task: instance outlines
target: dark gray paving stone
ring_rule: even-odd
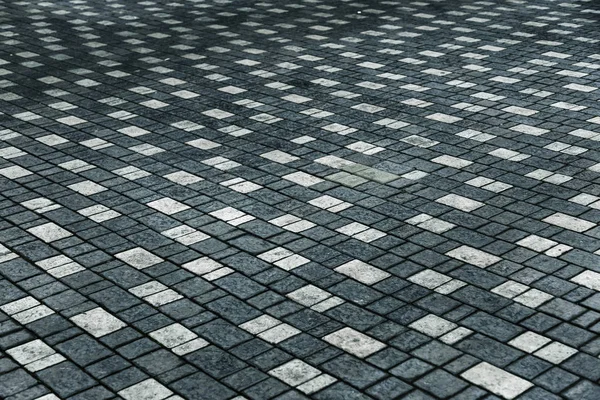
[[[377,369],[357,359],[347,355],[341,355],[335,359],[327,362],[322,365],[323,369],[332,375],[348,382],[354,386],[362,389],[372,384],[386,375]]]
[[[189,376],[173,383],[172,387],[188,399],[211,399],[218,400],[231,398],[235,393],[207,375],[200,372]]]
[[[79,369],[73,364],[68,362],[64,362],[45,369],[37,374],[40,380],[45,383],[55,392],[61,396],[69,396],[74,393],[94,386],[96,383],[91,377]]]
[[[365,4],[333,1],[241,4],[222,2],[129,2],[126,7],[95,0],[73,6],[62,1],[3,3],[0,111],[0,243],[0,349],[7,355],[0,363],[0,395],[11,400],[36,399],[56,387],[59,397],[74,399],[126,397],[116,393],[137,384],[153,385],[158,397],[168,389],[185,398],[315,399],[496,399],[481,382],[466,382],[459,376],[484,360],[533,384],[515,399],[594,398],[599,368],[600,299],[598,289],[600,239],[598,128],[597,54],[592,50],[599,39],[593,4],[579,6],[535,0],[511,9],[494,0],[487,4],[372,2]],[[268,374],[270,370],[296,358],[339,380],[307,395]],[[530,332],[574,348],[578,352],[556,366],[512,345],[511,340]],[[68,360],[29,375],[11,354],[13,348],[39,339]],[[350,355],[363,344],[335,347],[322,338],[348,327],[382,344],[382,349],[361,359]],[[408,327],[425,316],[442,326],[468,328],[474,332],[459,341]],[[78,316],[101,306],[120,328],[104,334],[92,323],[75,325]],[[204,345],[181,357],[178,339]],[[161,337],[157,330],[177,326],[182,336]],[[288,332],[274,340],[268,330]]]
[[[466,382],[458,378],[443,370],[435,370],[415,382],[416,386],[438,397],[442,398],[452,396],[469,385]]]

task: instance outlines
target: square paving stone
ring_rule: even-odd
[[[416,381],[415,385],[428,392],[433,394],[438,397],[443,398],[451,396],[468,386],[468,384],[462,380],[442,370],[435,370]]]
[[[59,344],[56,348],[80,366],[85,366],[112,354],[112,352],[89,336],[87,335],[81,335],[75,338]]]
[[[54,392],[61,396],[65,396],[66,397],[84,389],[94,386],[96,383],[91,377],[82,371],[73,364],[68,362],[64,362],[45,369],[39,372],[38,376],[40,380],[50,386]]]
[[[600,288],[600,163],[596,144],[600,139],[599,88],[595,81],[600,62],[595,4],[535,0],[509,8],[497,0],[470,5],[443,0],[435,2],[304,2],[186,2],[185,7],[167,0],[120,5],[98,0],[77,4],[21,0],[2,15],[0,175],[0,347],[15,364],[0,361],[0,398],[45,400],[49,391],[74,400],[119,397],[127,400],[226,399],[434,399],[518,398],[523,400],[594,399],[599,378]],[[32,19],[33,30],[19,22]]]
[[[375,382],[386,375],[379,370],[357,359],[347,355],[342,355],[332,360],[327,362],[322,365],[322,367],[325,371],[334,376],[346,381],[359,388],[364,388]]]
[[[207,375],[200,372],[197,373],[177,381],[170,386],[175,390],[180,393],[188,399],[193,400],[202,400],[207,398],[217,400],[224,399],[228,399],[235,395],[235,393],[217,381],[211,378]]]

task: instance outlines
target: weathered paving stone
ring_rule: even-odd
[[[100,308],[96,308],[71,317],[72,321],[83,329],[87,331],[95,337],[101,337],[118,330],[126,326],[123,322],[113,315]]]
[[[322,365],[325,371],[338,378],[348,381],[350,384],[359,388],[364,388],[369,386],[381,378],[386,374],[357,359],[347,355],[343,355]]]
[[[442,370],[435,370],[422,378],[415,382],[415,385],[436,396],[441,398],[450,396],[458,392],[467,387],[467,383],[456,377]]]
[[[94,0],[71,2],[22,0],[2,3],[0,74],[0,388],[0,398],[45,400],[76,399],[176,400],[181,399],[476,399],[597,399],[600,385],[600,277],[599,102],[598,6],[593,2],[435,2],[338,2],[331,0],[276,2],[147,1],[109,2]]]
[[[7,397],[18,393],[36,384],[36,379],[32,376],[27,373],[24,369],[17,369],[10,371],[3,371],[3,382],[0,387],[2,396]]]
[[[511,399],[516,397],[531,387],[531,383],[484,362],[475,366],[461,374],[461,377],[507,399]]]
[[[331,344],[344,350],[360,358],[363,358],[372,354],[384,348],[384,344],[350,328],[345,328],[323,337],[323,339]]]
[[[92,378],[73,364],[68,362],[64,362],[45,369],[39,372],[38,375],[41,381],[46,383],[54,391],[60,396],[66,397],[84,389],[94,386],[95,382]]]

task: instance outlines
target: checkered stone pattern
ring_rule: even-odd
[[[0,0],[0,398],[13,400],[102,399],[149,400],[441,399],[600,400],[600,51],[600,6],[591,0],[370,1],[348,0],[233,1],[229,0]]]

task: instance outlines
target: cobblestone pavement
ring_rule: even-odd
[[[254,400],[445,399],[600,400],[600,139],[600,4],[593,1],[441,1],[293,0],[287,1],[167,0],[0,0],[0,399]]]

